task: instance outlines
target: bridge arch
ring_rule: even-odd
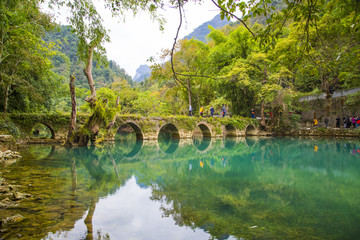
[[[223,132],[223,136],[226,137],[237,137],[237,131],[236,127],[231,124],[228,124],[224,126]]]
[[[38,137],[37,135],[37,133],[38,135],[40,130],[38,128],[42,126],[44,126],[50,131],[51,139],[55,139],[55,131],[53,127],[49,124],[45,122],[35,122],[31,128],[29,134],[29,136],[33,136]]]
[[[144,139],[144,135],[142,131],[139,126],[135,123],[130,121],[128,121],[124,123],[118,128],[116,133],[119,134],[124,133],[128,133],[133,132],[135,134],[136,138],[136,140],[142,140]]]
[[[256,129],[254,125],[250,124],[246,127],[245,134],[247,136],[256,136],[258,135],[258,131],[257,127]]]
[[[197,125],[197,129],[195,129],[193,133],[193,138],[194,136],[198,136],[200,135],[204,138],[210,138],[212,137],[211,130],[210,131],[211,127],[207,124],[209,123],[203,122],[199,122]]]
[[[158,133],[157,134],[159,140],[159,138],[174,139],[180,139],[180,134],[178,128],[172,123],[164,123],[159,129]]]
[[[126,143],[124,149],[121,149],[123,156],[130,158],[135,156],[139,153],[142,148],[143,144],[143,133],[140,128],[136,123],[129,121],[127,121],[120,125],[116,131],[116,135],[120,137],[115,137],[115,141],[118,141]]]

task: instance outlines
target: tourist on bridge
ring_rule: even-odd
[[[193,109],[191,105],[189,105],[189,116],[192,116],[192,113]]]
[[[327,128],[329,123],[329,119],[326,117],[324,121],[325,123],[326,128]]]
[[[346,128],[350,128],[351,126],[351,122],[350,118],[352,117],[347,116],[345,122],[346,120]]]
[[[352,116],[352,124],[355,129],[356,127],[356,117],[354,116]]]
[[[226,113],[226,109],[224,104],[222,107],[222,117],[225,117]]]
[[[316,127],[317,127],[318,123],[318,121],[315,117],[313,121],[313,126]]]
[[[203,116],[203,112],[204,110],[203,106],[201,106],[200,111],[200,116]]]
[[[336,128],[340,128],[340,117],[337,117],[336,120]]]
[[[251,118],[255,118],[255,114],[254,109],[253,107],[251,110]]]
[[[356,128],[360,126],[360,116],[357,116],[356,121]]]
[[[213,117],[215,109],[214,111],[214,109],[212,105],[210,108],[211,117]]]

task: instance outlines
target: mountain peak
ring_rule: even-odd
[[[188,40],[193,38],[198,40],[204,42],[206,41],[206,37],[210,32],[209,28],[208,27],[209,25],[215,28],[216,29],[221,28],[226,25],[229,24],[229,21],[225,20],[221,20],[221,19],[220,15],[216,15],[213,19],[204,23],[198,27],[194,29],[194,31],[188,35],[183,38]]]
[[[144,80],[146,78],[150,77],[151,73],[151,70],[149,66],[147,65],[141,65],[137,68],[136,73],[133,79],[134,82],[140,82]]]

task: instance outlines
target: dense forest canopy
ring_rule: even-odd
[[[213,105],[218,112],[224,103],[232,115],[250,116],[250,109],[254,107],[258,109],[263,119],[267,111],[274,113],[283,126],[291,124],[291,120],[286,113],[301,110],[296,101],[299,96],[312,93],[325,92],[330,98],[333,91],[360,86],[360,56],[360,21],[359,16],[360,2],[351,0],[308,0],[304,1],[274,0],[252,0],[245,2],[226,0],[212,1],[218,8],[222,18],[237,19],[239,24],[226,25],[221,29],[211,28],[205,42],[192,39],[179,40],[173,49],[163,50],[163,61],[152,64],[152,76],[140,84],[133,84],[129,76],[115,62],[107,60],[103,43],[109,40],[101,19],[91,0],[71,1],[49,1],[53,5],[68,6],[72,14],[70,18],[72,27],[62,26],[57,32],[53,19],[40,11],[38,0],[1,1],[1,13],[0,83],[1,96],[0,105],[4,113],[9,112],[69,112],[71,108],[68,86],[69,74],[76,76],[76,92],[79,110],[86,112],[91,111],[92,105],[85,101],[85,97],[90,96],[96,99],[106,98],[111,106],[115,107],[115,100],[119,98],[120,113],[135,113],[148,116],[186,114],[190,103],[196,112],[202,105],[207,109]],[[156,10],[169,4],[180,9],[188,2],[183,0],[173,1],[119,1],[107,0],[103,3],[116,15],[121,17],[123,12],[128,10],[137,13],[145,10],[162,25],[163,21],[157,14]],[[240,11],[244,17],[240,18],[234,15]]]

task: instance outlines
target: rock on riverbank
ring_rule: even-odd
[[[0,163],[4,168],[16,162],[17,159],[21,158],[21,156],[18,152],[14,152],[10,150],[3,151],[5,152],[0,151]]]
[[[10,150],[0,151],[0,208],[7,208],[18,204],[21,200],[32,197],[30,194],[19,192],[21,186],[8,183],[2,176],[2,173],[6,167],[16,162],[22,156],[18,152],[14,152]],[[14,216],[10,217],[4,219],[0,217],[0,227],[7,224],[7,223],[20,221],[23,217],[19,215]]]

